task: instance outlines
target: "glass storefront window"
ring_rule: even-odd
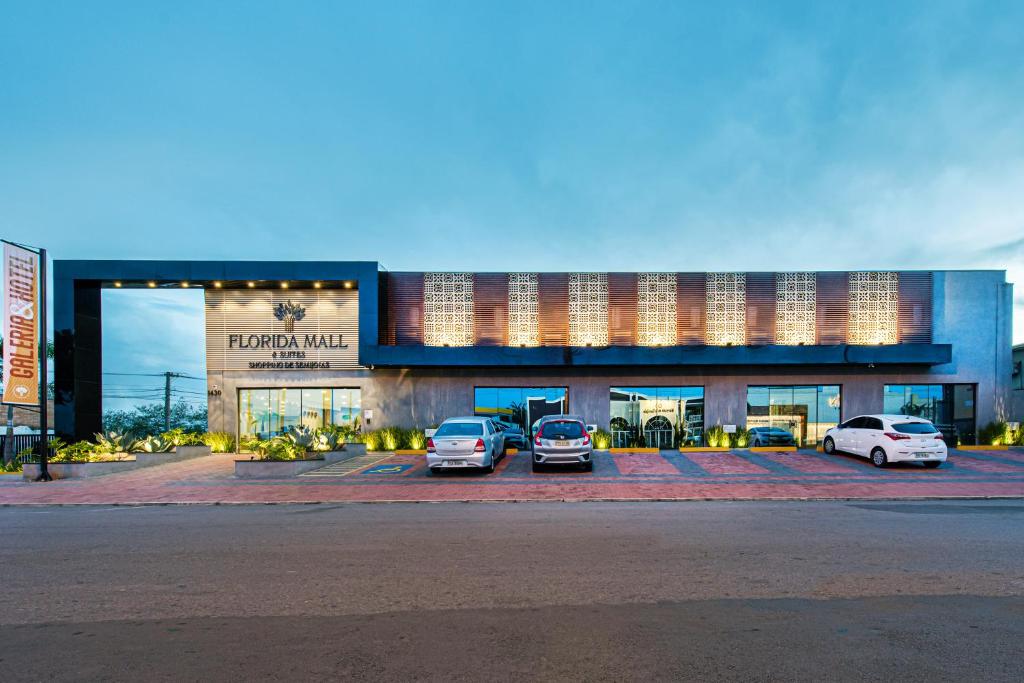
[[[704,420],[704,387],[612,387],[610,391],[610,426],[613,447],[645,447],[672,448],[703,444]]]
[[[976,443],[975,384],[934,384],[932,385],[885,385],[883,396],[884,410],[886,414],[915,416],[929,420],[945,431],[955,428],[961,443],[972,444]]]
[[[792,386],[749,386],[747,390],[747,429],[764,428],[782,429],[792,435],[796,445],[819,444],[827,430],[840,422],[841,408],[841,391],[839,385],[796,385]]]
[[[238,393],[238,430],[240,438],[251,436],[264,439],[282,434],[287,428],[302,425],[314,429],[333,424],[350,426],[359,430],[361,411],[360,389],[303,388],[274,388],[270,389],[240,389]]]
[[[506,423],[520,426],[526,434],[531,434],[533,425],[543,416],[568,413],[568,390],[564,387],[532,388],[510,387],[475,387],[474,392],[474,414],[482,416],[488,416]]]

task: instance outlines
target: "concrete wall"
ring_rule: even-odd
[[[362,391],[362,407],[374,411],[370,428],[435,424],[450,416],[472,414],[474,386],[568,387],[570,410],[606,428],[609,421],[609,389],[613,386],[705,386],[705,424],[745,424],[747,385],[838,384],[842,387],[842,416],[882,412],[884,384],[977,383],[976,414],[979,427],[996,418],[1010,418],[1011,334],[1012,289],[1000,271],[944,271],[934,274],[934,342],[953,344],[953,362],[933,367],[909,366],[862,367],[717,367],[535,368],[513,367],[481,370],[472,368],[336,371],[274,371],[210,373],[209,386],[221,389],[221,396],[209,398],[210,427],[235,432],[238,387],[359,387]]]

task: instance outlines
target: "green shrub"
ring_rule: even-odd
[[[175,447],[180,446],[191,446],[204,445],[203,438],[203,434],[199,432],[186,431],[178,426],[159,435]]]
[[[720,425],[715,425],[705,431],[705,436],[708,446],[717,448],[729,446],[729,435],[725,433],[724,428]]]
[[[736,432],[729,435],[729,446],[735,448],[745,448],[749,446],[751,440],[749,430],[738,428]]]
[[[209,446],[213,453],[227,453],[234,452],[235,448],[235,440],[233,435],[227,432],[208,432],[202,435],[202,440],[205,445]]]
[[[593,443],[593,447],[598,450],[606,450],[611,447],[612,439],[611,433],[603,429],[598,428],[592,435]]]
[[[1002,445],[1010,443],[1012,439],[1007,423],[1002,421],[995,421],[987,424],[980,429],[978,433],[978,440],[981,445]]]
[[[54,462],[65,463],[70,463],[89,462],[96,453],[96,448],[95,444],[84,440],[71,444],[67,444],[59,439],[55,439],[50,442],[51,447],[55,449],[55,455],[50,459]]]
[[[423,429],[417,427],[407,428],[391,426],[368,432],[362,433],[362,441],[366,446],[369,452],[378,451],[411,450],[424,450],[426,443],[426,437]]]

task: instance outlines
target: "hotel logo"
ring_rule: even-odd
[[[278,320],[284,322],[285,331],[289,333],[293,332],[295,322],[301,320],[305,317],[306,309],[298,304],[294,304],[290,299],[285,303],[278,303],[274,310],[274,317]]]

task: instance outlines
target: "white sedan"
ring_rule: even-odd
[[[464,417],[445,420],[429,437],[427,443],[427,464],[432,472],[448,469],[482,469],[494,473],[497,462],[505,453],[504,433],[487,417]]]
[[[893,462],[919,462],[930,468],[935,468],[947,460],[947,447],[939,430],[927,419],[898,415],[866,415],[856,417],[828,430],[823,441],[823,449],[826,453],[843,452],[870,458],[877,468]]]

